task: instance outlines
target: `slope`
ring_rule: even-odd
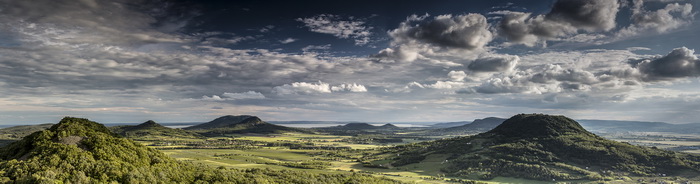
[[[437,123],[429,126],[432,128],[447,128],[460,126],[465,125],[471,123],[470,121],[462,121],[458,122],[453,122]]]
[[[23,125],[4,128],[0,129],[0,139],[19,139],[24,137],[30,134],[35,132],[44,130],[52,126],[54,124],[40,124],[36,125]]]
[[[506,119],[494,117],[489,117],[482,119],[476,119],[470,123],[458,126],[452,127],[444,128],[429,130],[429,134],[438,135],[463,135],[480,133],[488,131],[496,127],[505,121]]]
[[[554,116],[538,114],[521,114],[512,117],[490,131],[470,137],[460,137],[410,145],[395,148],[400,156],[393,158],[392,166],[400,166],[419,162],[429,156],[436,154],[443,154],[450,155],[442,166],[441,171],[453,176],[477,179],[489,179],[499,176],[515,177],[544,180],[560,179],[569,180],[596,180],[620,176],[651,176],[661,173],[670,175],[694,177],[700,176],[700,157],[682,153],[632,145],[604,139],[585,130],[575,121],[563,116]]]
[[[23,125],[4,128],[0,129],[0,146],[3,146],[16,141],[32,133],[39,131],[44,130],[52,126],[54,124],[41,124],[37,125]]]

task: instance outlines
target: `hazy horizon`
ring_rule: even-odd
[[[470,1],[448,0],[429,2],[413,0],[397,2],[367,1],[328,2],[304,1],[244,1],[46,0],[24,1],[0,0],[0,125],[56,123],[64,116],[87,118],[100,123],[141,122],[151,119],[160,122],[205,122],[222,115],[251,114],[268,121],[444,122],[468,121],[486,117],[507,118],[519,113],[540,113],[562,115],[577,119],[625,120],[675,123],[700,123],[700,60],[694,49],[700,49],[699,1],[687,0],[665,1],[624,0],[620,1],[596,1],[581,7],[582,1],[524,1]]]
[[[333,122],[332,126],[349,123],[368,123],[374,125],[379,125],[388,123],[397,124],[404,124],[409,126],[402,126],[405,127],[409,127],[413,125],[432,125],[442,123],[465,122],[471,122],[478,119],[491,118],[489,117],[483,117],[460,121],[365,121],[343,120],[267,120],[261,117],[262,120],[268,122],[281,125],[294,124],[303,124],[307,122],[326,123],[326,125],[332,125],[328,123]],[[170,124],[173,126],[180,124],[192,124],[190,125],[205,123],[220,117],[220,116],[205,120],[183,121],[161,121],[150,119],[132,122],[103,122],[95,119],[87,118],[91,120],[108,126],[129,125],[135,125],[143,123],[150,120],[157,122],[157,123],[166,125]],[[582,119],[569,117],[577,121],[586,120],[620,121],[643,122],[654,122],[674,124],[694,124],[698,122],[680,123],[675,123],[659,121],[630,120],[602,119]],[[12,124],[14,123],[4,124],[0,124],[0,128],[15,126],[27,125],[50,124],[55,124],[59,122],[61,117],[54,122],[46,122],[24,123]],[[506,119],[510,118],[511,116],[506,117],[495,117]],[[69,118],[73,116],[65,116]],[[86,117],[76,117],[79,118],[84,118]],[[557,115],[556,113],[551,115]]]

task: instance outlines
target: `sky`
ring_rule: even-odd
[[[223,115],[255,115],[270,121],[312,120],[325,121],[424,122],[467,121],[491,116],[508,117],[520,113],[541,113],[565,115],[577,119],[593,119],[659,121],[673,123],[700,123],[700,59],[693,49],[700,49],[700,25],[697,11],[700,1],[692,0],[504,0],[482,1],[470,0],[400,1],[294,1],[124,0],[0,0],[0,124],[22,124],[55,123],[65,116],[83,117],[102,123],[137,123],[151,119],[160,122],[204,122]]]

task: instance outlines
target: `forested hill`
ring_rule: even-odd
[[[368,123],[363,123],[356,122],[352,123],[348,123],[344,125],[341,125],[329,127],[316,128],[322,130],[369,130],[388,129],[401,129],[395,125],[388,123],[385,124],[380,126],[376,126]]]
[[[575,121],[566,117],[537,114],[519,114],[507,120],[497,127],[488,132],[468,137],[460,137],[397,147],[399,156],[391,163],[395,166],[399,166],[419,162],[434,154],[449,155],[447,164],[440,165],[443,172],[456,176],[478,179],[489,179],[499,176],[516,177],[551,181],[553,179],[578,180],[576,179],[597,180],[621,176],[652,176],[660,173],[677,176],[700,176],[700,157],[688,154],[632,145],[605,139],[587,131]]]
[[[129,125],[121,126],[109,127],[112,131],[120,135],[130,138],[137,138],[141,139],[156,138],[164,137],[177,138],[196,138],[201,136],[196,133],[187,131],[182,129],[178,129],[170,128],[163,126],[151,120],[150,120],[138,125]]]
[[[313,133],[310,131],[299,128],[295,128],[282,126],[268,123],[255,116],[245,115],[238,116],[226,115],[228,116],[223,116],[206,123],[201,124],[185,128],[187,130],[191,130],[203,133],[204,134],[217,134],[250,133],[273,133],[296,132]]]
[[[314,174],[296,171],[259,169],[241,170],[221,168],[214,168],[177,161],[156,150],[149,148],[111,132],[101,124],[84,119],[66,117],[57,124],[46,130],[34,133],[20,140],[0,149],[0,183],[395,183],[395,181],[361,174],[346,175],[342,174]]]

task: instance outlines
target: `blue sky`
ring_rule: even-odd
[[[134,123],[152,119],[159,122],[207,121],[219,116],[245,114],[256,115],[265,120],[325,120],[391,122],[463,121],[491,116],[508,117],[518,113],[539,113],[560,114],[579,119],[606,119],[698,123],[700,60],[694,50],[700,47],[697,8],[700,2],[689,0],[618,0],[480,1],[355,1],[339,2],[317,1],[256,1],[36,0],[24,1],[0,0],[0,124],[28,124],[54,122],[64,116],[86,117],[102,123]]]

